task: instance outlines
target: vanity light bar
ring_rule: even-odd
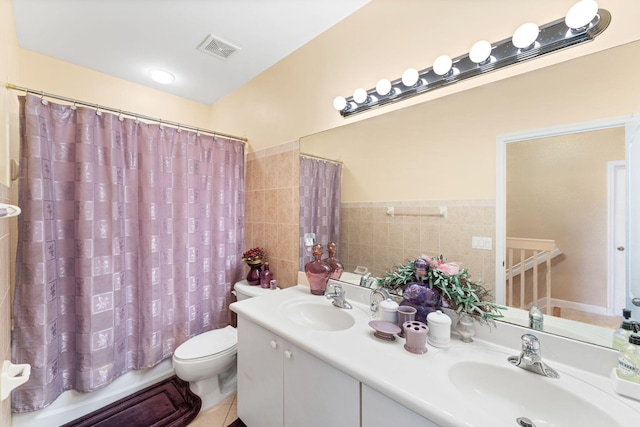
[[[375,88],[367,90],[364,98],[362,93],[358,93],[357,102],[353,96],[347,98],[337,97],[334,101],[334,106],[344,118],[372,109],[400,101],[486,73],[593,40],[609,26],[611,19],[611,15],[606,9],[598,9],[597,14],[588,24],[581,28],[574,29],[569,27],[563,18],[551,22],[540,27],[538,36],[530,46],[519,48],[513,45],[512,38],[505,39],[492,45],[489,58],[483,62],[475,63],[469,58],[470,54],[464,54],[453,59],[451,69],[443,75],[436,73],[431,66],[418,72],[417,82],[411,86],[407,86],[401,78],[392,81],[390,90],[384,95],[380,95]]]

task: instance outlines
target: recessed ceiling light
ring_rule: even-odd
[[[155,69],[150,71],[150,75],[153,80],[159,83],[164,84],[168,84],[172,83],[175,79],[175,78],[171,73],[161,70],[160,70]]]

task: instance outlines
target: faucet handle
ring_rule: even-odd
[[[341,285],[342,284],[332,283],[328,285],[331,286],[336,296],[340,296],[343,295],[344,291]]]
[[[525,334],[521,336],[522,342],[522,350],[527,352],[531,352],[538,353],[540,350],[540,344],[539,340],[535,335],[531,334]]]

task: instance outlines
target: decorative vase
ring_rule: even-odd
[[[435,288],[429,288],[429,286],[423,283],[415,282],[407,284],[403,290],[403,300],[400,304],[400,306],[410,306],[416,308],[415,320],[420,322],[427,323],[427,315],[440,309],[441,309],[442,299],[440,292]]]
[[[259,274],[260,285],[262,289],[263,288],[267,289],[271,287],[271,282],[273,279],[273,273],[270,271],[268,262],[264,262],[264,270],[262,270]]]
[[[474,322],[472,317],[466,313],[460,313],[456,327],[456,330],[458,333],[461,341],[468,343],[473,341],[473,337],[475,334]]]
[[[344,268],[340,261],[336,258],[337,246],[335,242],[329,242],[327,246],[328,253],[328,257],[323,260],[328,263],[331,269],[331,274],[330,278],[335,280],[339,280],[344,269]]]
[[[262,264],[262,259],[257,259],[255,260],[246,262],[250,269],[247,274],[246,279],[249,285],[258,285],[260,282],[260,275]]]
[[[315,244],[313,247],[314,260],[305,265],[305,273],[309,283],[311,293],[315,295],[324,295],[328,281],[331,275],[331,268],[328,263],[321,259],[322,253],[322,244]]]

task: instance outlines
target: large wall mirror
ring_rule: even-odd
[[[551,203],[520,195],[524,188],[508,188],[520,197],[510,209],[514,223],[507,224],[507,182],[526,184],[528,177],[507,177],[509,156],[515,171],[527,172],[517,164],[537,154],[541,169],[561,175],[569,182],[582,182],[578,171],[596,168],[587,162],[599,161],[598,172],[605,176],[593,189],[568,190],[560,196],[559,187],[539,179],[537,188],[560,199],[555,227],[584,229],[586,223],[595,226],[574,243],[556,232],[560,254],[555,254],[552,268],[564,264],[549,299],[553,304],[549,317],[572,314],[569,326],[548,331],[606,346],[621,317],[616,311],[622,305],[631,306],[631,299],[640,297],[638,266],[624,261],[639,251],[640,235],[630,219],[637,210],[638,189],[628,186],[622,191],[623,221],[623,268],[623,297],[610,291],[606,254],[609,243],[606,164],[624,163],[623,184],[639,185],[640,168],[632,146],[639,143],[633,113],[640,108],[640,79],[633,70],[640,68],[640,42],[634,42],[385,114],[301,138],[300,152],[342,162],[342,202],[338,257],[351,272],[358,265],[366,266],[375,275],[419,254],[442,255],[467,267],[473,278],[483,281],[501,303],[509,302],[505,276],[507,228],[513,227],[513,233],[528,233],[532,237],[548,239],[548,222],[537,217],[526,222],[542,235],[522,229],[522,219]],[[510,309],[506,321],[526,323],[526,310]],[[576,274],[578,287],[561,287],[561,277]],[[582,324],[601,328],[597,337],[581,332]],[[616,77],[605,78],[612,66],[616,69]],[[546,305],[547,296],[543,289],[538,297]],[[579,154],[585,154],[587,163],[578,163]],[[634,317],[640,320],[640,308],[635,308]],[[511,306],[520,307],[518,294]],[[528,214],[519,219],[514,215],[519,211]],[[604,269],[590,268],[602,261]],[[591,199],[577,200],[578,193]],[[583,251],[590,244],[594,252]],[[585,311],[579,317],[573,311]]]

